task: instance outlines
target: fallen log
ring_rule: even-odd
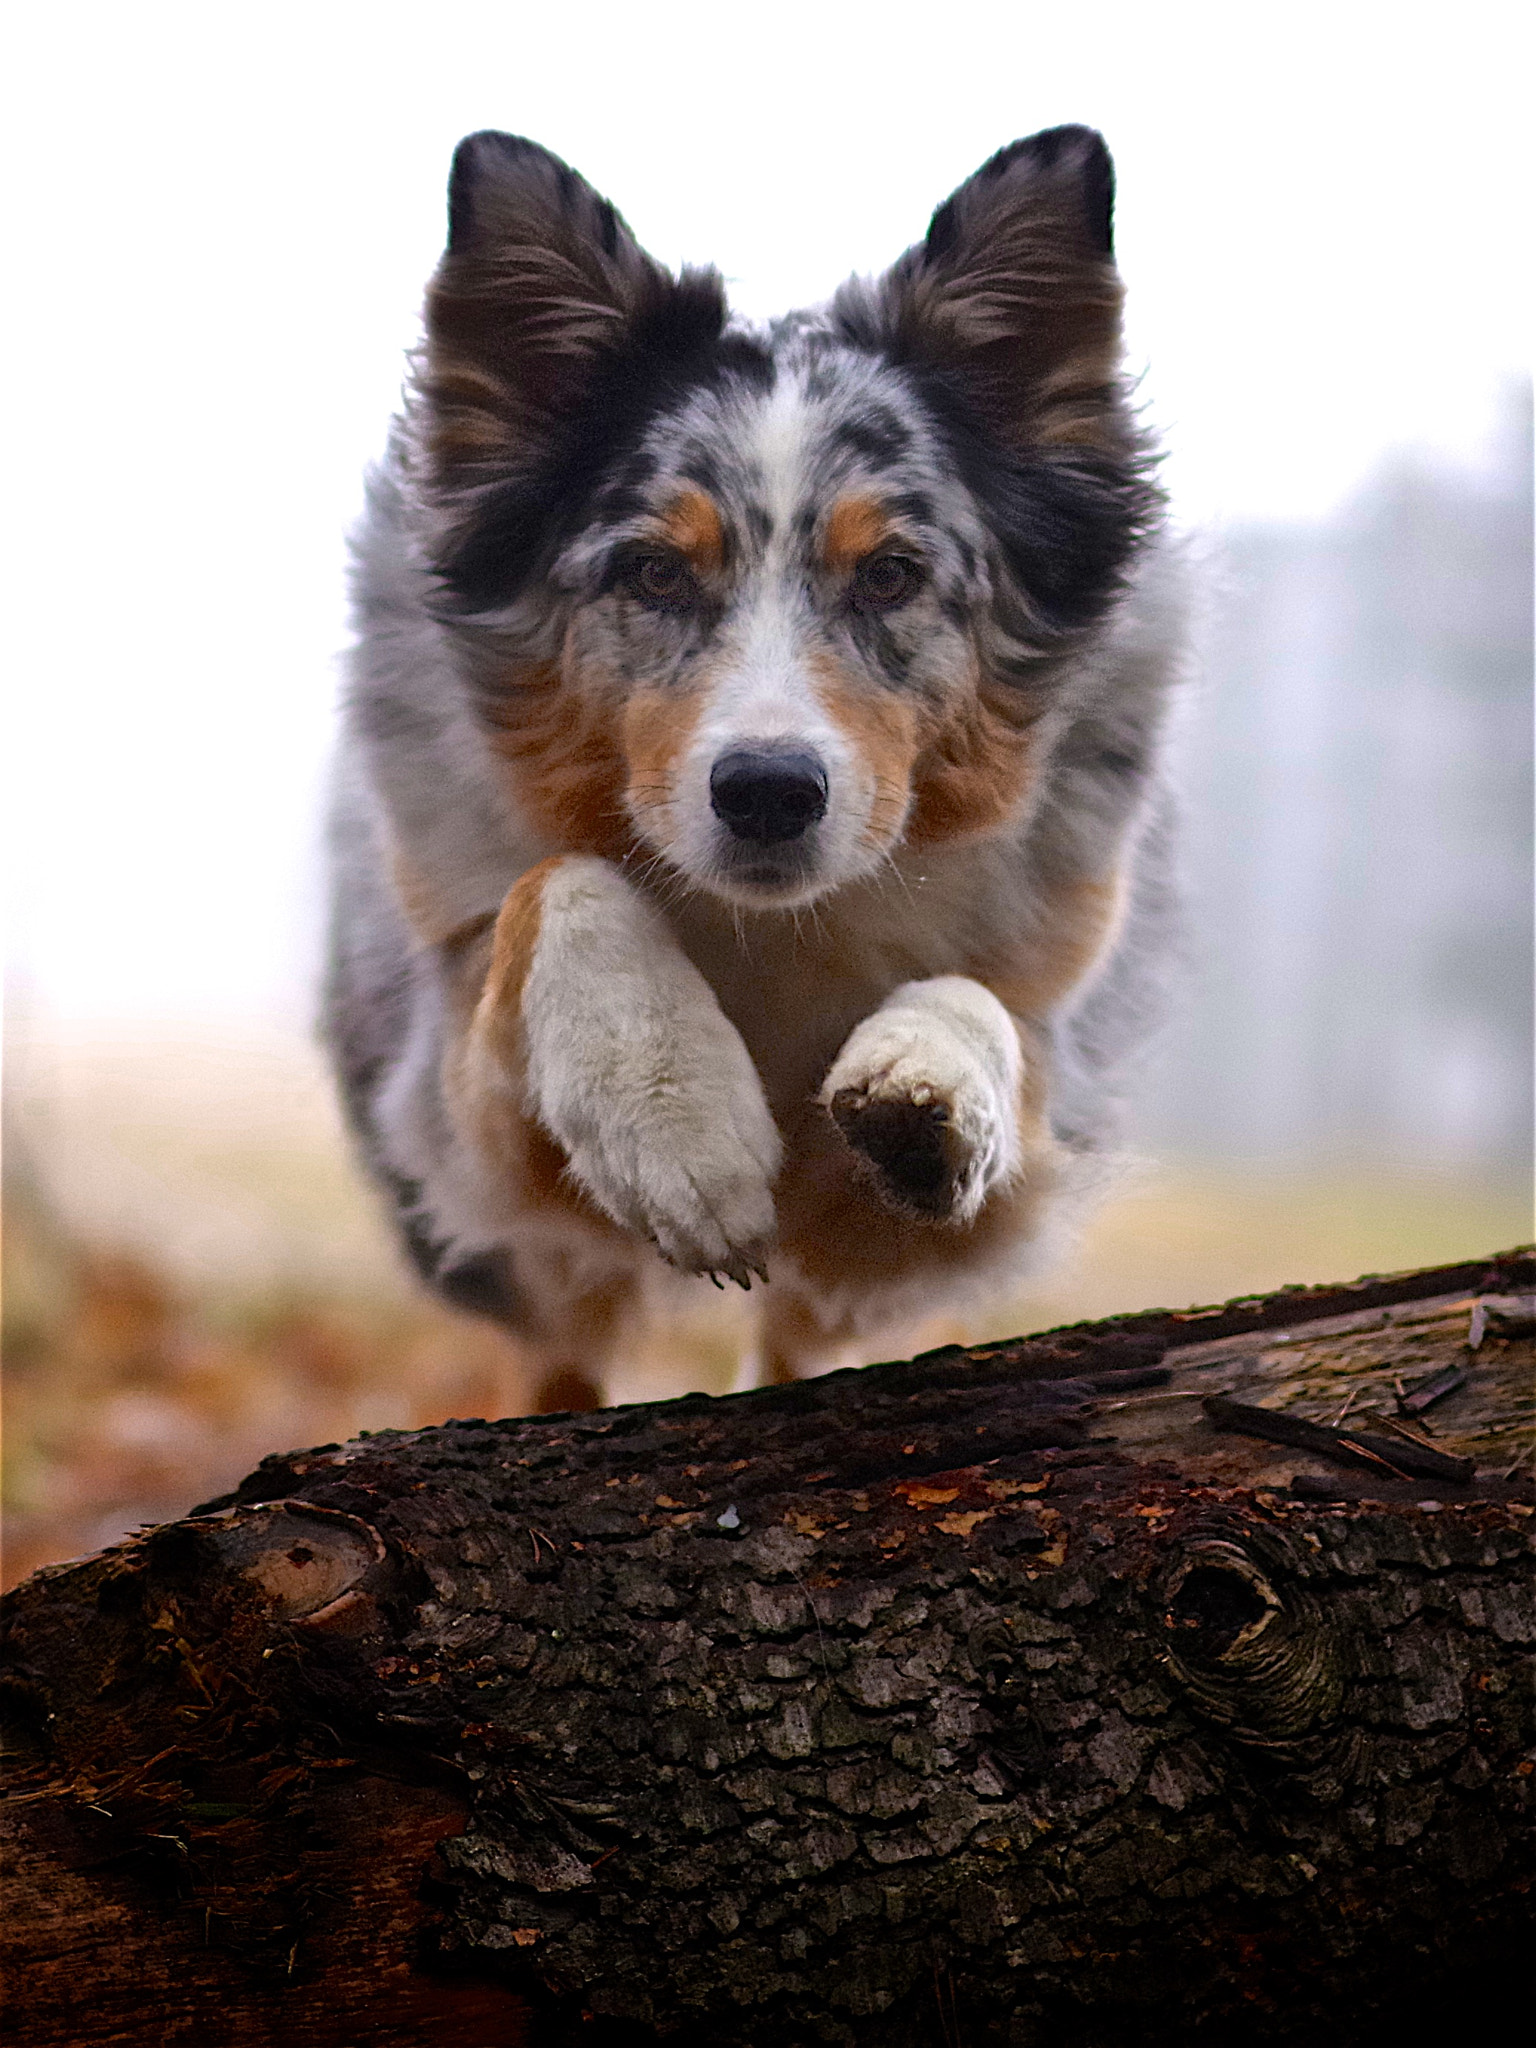
[[[232,1495],[100,1556],[38,1573],[5,1602],[4,1699],[18,1738],[3,1828],[12,2048],[546,2044],[1053,2043],[1362,2042],[1491,2019],[1523,1983],[1536,1845],[1531,1645],[1536,1639],[1533,1335],[1503,1303],[1536,1285],[1529,1249],[1467,1265],[1074,1328],[738,1396],[388,1434],[269,1459]],[[1309,1426],[1254,1436],[1210,1422],[1210,1402],[1228,1425],[1255,1409]],[[1435,1453],[1432,1482],[1414,1472],[1409,1440]],[[1406,1396],[1443,1380],[1431,1415]]]

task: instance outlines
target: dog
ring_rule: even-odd
[[[447,1299],[516,1332],[562,1407],[592,1399],[638,1326],[708,1278],[765,1281],[754,1376],[777,1383],[818,1370],[848,1345],[1019,1279],[1054,1241],[1109,1157],[1170,952],[1170,833],[1163,736],[1185,646],[1180,558],[1123,368],[1111,158],[1096,132],[1068,125],[1013,142],[957,190],[887,275],[845,284],[824,308],[756,329],[731,320],[717,272],[659,266],[610,204],[550,152],[497,131],[468,136],[452,159],[447,247],[427,291],[423,341],[355,545],[356,630],[331,819],[332,921],[324,1025],[352,1127],[421,1275]]]

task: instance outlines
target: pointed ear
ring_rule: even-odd
[[[1161,513],[1151,448],[1130,410],[1121,370],[1121,285],[1112,257],[1113,170],[1101,137],[1085,127],[1061,127],[1004,148],[937,210],[926,237],[874,285],[851,284],[834,300],[833,316],[850,342],[891,359],[909,374],[992,527],[1029,627],[1018,642],[1044,648],[1101,618]]]
[[[644,252],[615,208],[553,154],[522,138],[487,130],[464,139],[455,153],[449,187],[449,242],[426,295],[426,343],[415,380],[427,481],[440,503],[478,496],[568,457],[592,406],[601,403],[614,424],[632,407],[647,373],[699,359],[717,342],[726,318],[722,287],[714,272],[672,275]]]
[[[1112,250],[1113,166],[1101,136],[1086,127],[1062,126],[1006,146],[937,209],[925,240],[906,253],[869,295],[851,294],[840,308],[899,360],[935,372],[963,394],[991,432],[1010,445],[1112,444],[1116,438],[1122,290]]]

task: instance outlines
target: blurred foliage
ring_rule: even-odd
[[[30,1188],[7,1194],[4,1245],[5,1583],[11,1583],[43,1562],[101,1546],[139,1524],[167,1519],[232,1485],[272,1450],[350,1437],[367,1428],[426,1426],[452,1417],[516,1412],[528,1403],[527,1373],[513,1345],[497,1332],[421,1301],[387,1298],[382,1304],[310,1293],[186,1295],[142,1253],[77,1245]]]

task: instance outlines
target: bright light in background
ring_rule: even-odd
[[[934,204],[1001,142],[1067,118],[1101,126],[1120,165],[1119,243],[1149,402],[1173,449],[1169,475],[1186,517],[1315,514],[1337,504],[1389,446],[1418,442],[1471,458],[1501,380],[1527,358],[1523,137],[1528,121],[1524,14],[1511,6],[1198,6],[831,8],[784,0],[770,10],[317,5],[35,8],[17,35],[8,189],[20,199],[9,448],[12,853],[19,889],[14,958],[24,999],[57,1020],[303,1014],[314,955],[314,829],[343,624],[341,538],[393,403],[423,284],[440,244],[446,160],[459,134],[489,124],[536,135],[613,196],[660,257],[717,261],[752,316],[822,297],[847,271],[882,266],[921,231]]]

